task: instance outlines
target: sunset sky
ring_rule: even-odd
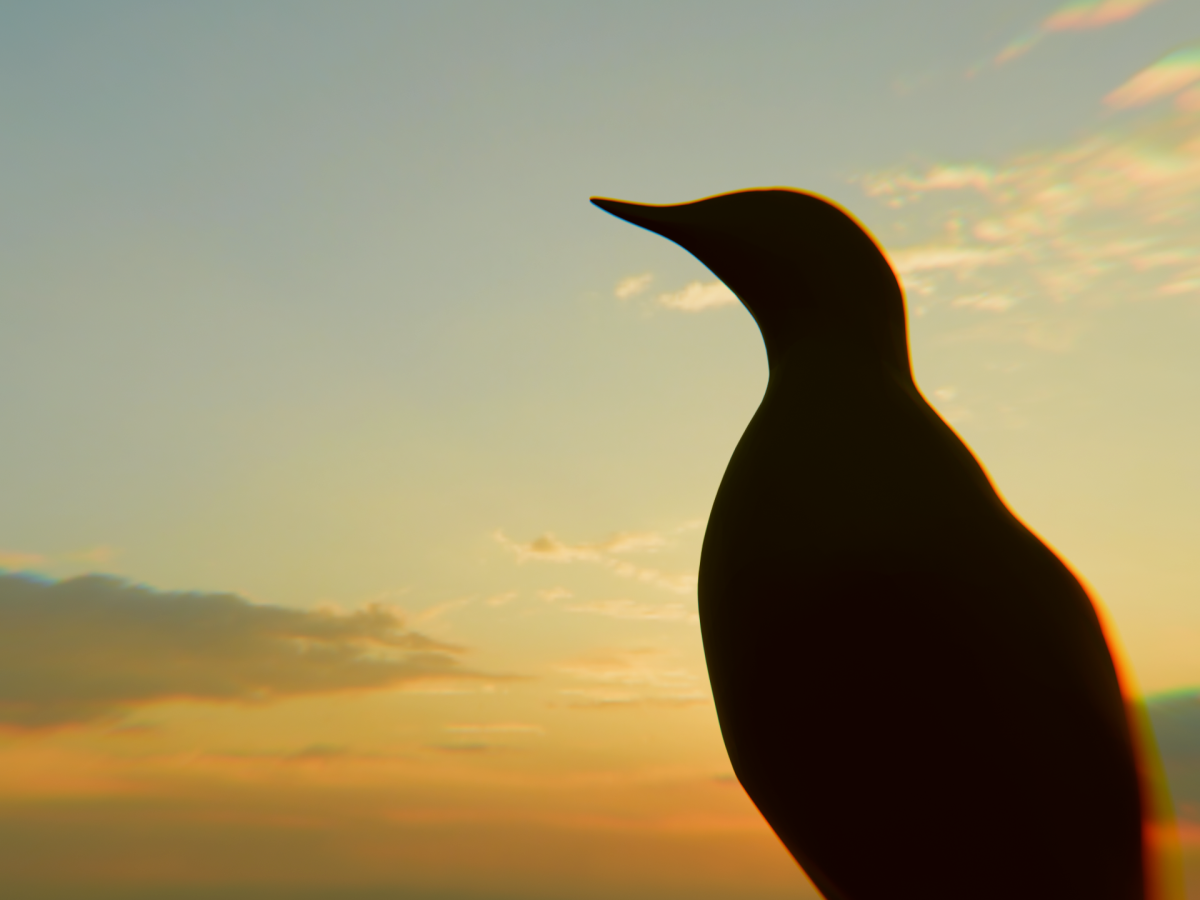
[[[0,882],[33,900],[382,900],[811,900],[816,893],[733,779],[709,694],[696,611],[695,578],[706,516],[725,465],[767,382],[766,356],[751,317],[705,268],[675,245],[596,210],[589,195],[668,204],[747,187],[786,185],[832,197],[872,229],[906,286],[914,370],[922,391],[976,452],[1011,507],[1086,579],[1117,636],[1131,686],[1147,698],[1171,784],[1191,900],[1200,899],[1200,4],[1192,0],[661,2],[40,2],[0,4]]]

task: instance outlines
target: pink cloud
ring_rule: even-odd
[[[1160,0],[1078,0],[1062,7],[1045,19],[1036,30],[1011,42],[998,53],[992,62],[999,67],[1024,55],[1051,33],[1069,31],[1099,29],[1132,18]]]
[[[1084,0],[1066,5],[1054,13],[1043,22],[1042,29],[1049,32],[1102,28],[1134,17],[1160,0]]]
[[[1200,79],[1200,46],[1193,46],[1172,53],[1139,72],[1104,98],[1107,106],[1120,109],[1144,105],[1187,87]],[[1188,109],[1191,101],[1186,101],[1180,105]]]

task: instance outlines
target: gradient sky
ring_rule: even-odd
[[[695,576],[705,518],[726,462],[766,385],[766,358],[750,315],[685,251],[590,207],[591,194],[664,204],[752,186],[785,185],[820,192],[852,210],[885,247],[906,286],[914,366],[921,389],[973,448],[1012,507],[1088,581],[1118,636],[1131,682],[1150,702],[1176,804],[1191,898],[1200,898],[1200,283],[1200,5],[1186,0],[990,0],[566,3],[59,3],[0,4],[0,422],[0,881],[30,898],[332,898],[772,900],[816,895],[732,778],[711,704],[696,617]]]

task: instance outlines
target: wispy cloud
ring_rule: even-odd
[[[1138,73],[1105,97],[1105,104],[1116,109],[1125,109],[1144,105],[1176,93],[1200,80],[1200,45],[1195,45],[1169,54]],[[1185,110],[1193,109],[1193,93],[1200,99],[1200,92],[1188,91],[1178,97],[1177,104]]]
[[[1127,20],[1139,14],[1161,0],[1078,0],[1061,7],[1044,19],[1036,29],[1017,38],[1004,47],[991,61],[996,65],[1002,65],[1023,56],[1043,40],[1054,33],[1099,29]]]
[[[694,281],[677,291],[660,293],[654,298],[654,303],[664,308],[685,312],[694,313],[736,304],[738,299],[729,288],[719,281],[706,282]],[[653,273],[646,272],[621,279],[614,288],[614,296],[622,300],[627,300],[645,293],[654,279]]]
[[[1200,115],[1177,113],[1165,119],[1139,121],[1067,146],[1025,154],[997,166],[978,163],[932,165],[923,170],[902,169],[874,173],[859,180],[866,194],[888,205],[912,243],[888,251],[904,283],[914,315],[953,309],[960,335],[989,340],[1012,340],[1046,348],[1066,349],[1080,331],[1075,318],[1086,305],[1200,293]]]
[[[623,300],[631,298],[644,292],[653,280],[653,274],[649,272],[627,277],[618,282],[613,293],[616,297]]]
[[[961,296],[952,301],[951,306],[960,308],[964,307],[994,312],[1006,312],[1017,304],[1017,300],[1004,294],[990,293],[984,293]]]
[[[929,245],[902,249],[890,254],[892,265],[898,274],[905,275],[936,270],[951,270],[968,273],[981,266],[1000,264],[1010,252],[1007,248],[978,247],[947,245]]]
[[[558,563],[573,563],[580,562],[601,565],[618,575],[674,592],[685,594],[695,590],[696,579],[692,574],[667,574],[657,569],[638,565],[619,555],[631,553],[652,553],[669,546],[672,535],[695,528],[698,523],[690,522],[671,532],[620,532],[598,542],[571,544],[562,541],[549,532],[527,542],[514,541],[498,530],[493,535],[495,540],[515,555],[518,563],[534,561]]]
[[[1042,25],[1043,30],[1051,32],[1102,28],[1132,18],[1161,0],[1078,0],[1062,7],[1047,18]]]
[[[733,305],[739,302],[735,294],[720,281],[706,283],[698,282],[691,282],[678,292],[660,294],[657,298],[658,303],[667,308],[685,312],[698,312]]]
[[[445,616],[472,603],[475,597],[464,597],[438,603],[413,615],[413,622],[418,623],[425,623]],[[497,595],[502,597],[505,595]]]
[[[698,617],[695,612],[690,610],[681,603],[650,604],[638,602],[628,599],[613,599],[565,605],[564,609],[572,612],[594,614],[620,619],[670,621],[697,621]]]
[[[455,724],[446,726],[444,730],[456,734],[532,734],[541,735],[545,734],[545,728],[539,725],[514,722],[493,723]]]
[[[583,686],[561,689],[560,694],[568,699],[572,706],[590,708],[647,704],[678,706],[706,702],[710,697],[703,687],[703,680],[674,663],[669,653],[653,648],[640,648],[590,656],[565,663],[556,668],[559,672],[581,682]]]
[[[44,555],[35,553],[0,549],[0,569],[15,571],[26,571],[45,564],[48,560]]]
[[[251,603],[233,594],[160,592],[97,575],[57,582],[0,575],[0,724],[21,728],[40,728],[113,718],[133,708],[160,701],[183,699],[203,701],[257,703],[306,694],[375,689],[434,680],[478,679],[483,676],[463,668],[455,657],[461,650],[408,630],[396,612],[378,604],[350,612],[327,609],[305,610]]]
[[[104,565],[112,561],[117,554],[115,549],[105,544],[77,551],[55,554],[39,553],[0,548],[0,569],[12,572],[23,572],[52,570],[81,564],[92,565]]]

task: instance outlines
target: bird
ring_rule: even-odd
[[[770,369],[766,390],[720,481],[703,539],[697,591],[702,642],[721,733],[736,777],[787,849],[827,900],[1145,900],[1150,889],[1142,822],[1148,815],[1139,744],[1104,628],[1088,591],[1069,567],[1011,511],[970,449],[924,398],[911,373],[903,290],[881,246],[849,212],[817,194],[786,188],[761,188],[722,194],[683,204],[647,205],[594,197],[596,207],[680,244],[730,288],[759,325]]]

